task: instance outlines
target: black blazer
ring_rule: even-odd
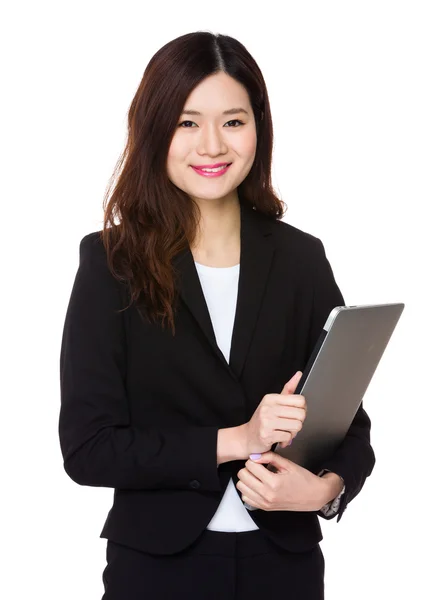
[[[80,260],[66,314],[60,352],[61,406],[59,420],[59,435],[65,471],[79,485],[114,487],[114,502],[99,536],[149,553],[170,554],[184,549],[203,532],[217,509],[230,477],[237,483],[237,474],[247,460],[230,461],[217,466],[217,430],[247,423],[266,393],[278,393],[297,370],[303,370],[331,308],[345,304],[320,240],[282,221],[272,220],[241,203],[241,249],[238,297],[229,364],[217,345],[209,313],[189,246],[173,260],[181,278],[175,337],[155,324],[144,324],[135,307],[116,313],[128,303],[127,287],[111,276],[99,232],[88,233],[80,242]],[[361,405],[342,445],[321,467],[342,475],[346,488],[338,513],[338,522],[348,503],[359,493],[376,460],[370,442],[370,419]],[[269,511],[260,510],[248,512],[260,529],[279,545],[290,551],[307,550],[323,539],[317,512]]]

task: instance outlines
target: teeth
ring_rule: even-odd
[[[227,166],[228,165],[223,165],[223,166],[212,169],[204,168],[198,170],[201,170],[205,172],[217,172],[221,170],[224,170]]]

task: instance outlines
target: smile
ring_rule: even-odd
[[[195,167],[191,166],[191,167],[196,173],[205,177],[217,177],[222,175],[226,173],[232,163],[224,167],[220,167],[213,169],[199,169]]]

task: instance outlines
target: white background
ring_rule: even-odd
[[[326,568],[326,600],[438,597],[438,500],[437,487],[439,404],[438,379],[438,226],[440,136],[439,39],[439,3],[422,1],[337,1],[200,3],[90,2],[16,2],[2,12],[2,69],[1,124],[2,158],[2,388],[2,521],[3,558],[0,597],[10,600],[27,598],[100,600],[106,540],[98,538],[112,501],[113,490],[78,486],[64,473],[58,439],[59,385],[59,355],[63,322],[78,262],[79,240],[86,234],[101,228],[103,192],[125,142],[127,110],[150,57],[165,43],[185,33],[204,29],[238,38],[256,59],[265,77],[272,108],[275,134],[274,184],[281,198],[290,206],[284,220],[321,238],[347,304],[406,302],[406,308],[363,401],[372,421],[372,443],[378,460],[372,475],[339,522],[321,520]]]

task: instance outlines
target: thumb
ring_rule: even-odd
[[[258,454],[252,455],[251,454],[249,458],[254,462],[262,464],[269,464],[269,463],[275,467],[280,471],[285,471],[292,462],[288,459],[287,459],[279,454],[271,451],[269,451],[261,454],[260,458],[251,458],[258,456]]]
[[[285,395],[288,394],[292,394],[294,393],[302,375],[302,371],[297,371],[289,381],[285,384],[281,393],[281,394]]]

